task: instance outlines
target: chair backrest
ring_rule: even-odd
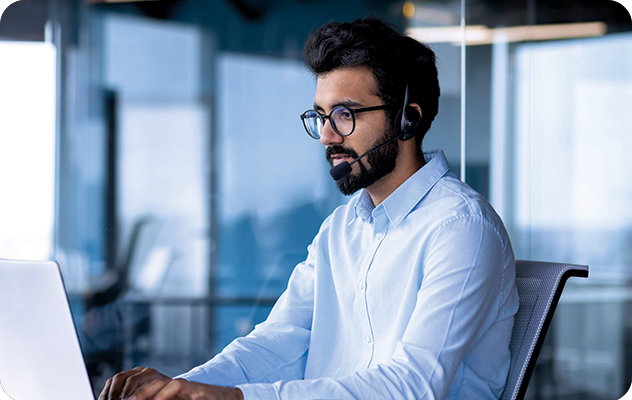
[[[518,311],[515,317],[510,345],[511,355],[511,363],[507,382],[501,400],[521,400],[524,396],[540,350],[558,302],[567,279],[572,276],[588,278],[588,266],[584,265],[563,264],[557,263],[516,260],[516,283],[520,303]]]

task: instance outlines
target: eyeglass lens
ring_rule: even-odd
[[[319,139],[324,120],[322,116],[317,112],[313,110],[308,110],[303,115],[303,122],[306,129],[309,135],[315,139]]]
[[[349,135],[353,132],[355,124],[353,112],[347,108],[341,106],[333,109],[329,116],[330,122],[334,131],[343,136]],[[304,117],[303,119],[306,129],[310,135],[315,138],[320,138],[322,129],[324,125],[325,117],[313,110],[311,110],[304,113]]]

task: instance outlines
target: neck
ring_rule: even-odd
[[[416,146],[414,140],[411,142],[400,142],[400,153],[397,159],[395,169],[390,173],[386,175],[370,186],[366,188],[375,206],[380,204],[402,184],[416,172],[426,164],[420,147]]]

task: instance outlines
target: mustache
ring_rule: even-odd
[[[327,146],[325,155],[327,160],[331,163],[332,163],[332,161],[331,157],[335,154],[342,154],[347,155],[354,159],[358,157],[358,154],[352,149],[344,148],[343,146],[337,145],[332,145],[328,147]]]

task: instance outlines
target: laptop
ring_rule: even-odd
[[[5,393],[14,400],[95,400],[85,365],[58,264],[51,261],[17,261],[0,259],[0,384]]]

